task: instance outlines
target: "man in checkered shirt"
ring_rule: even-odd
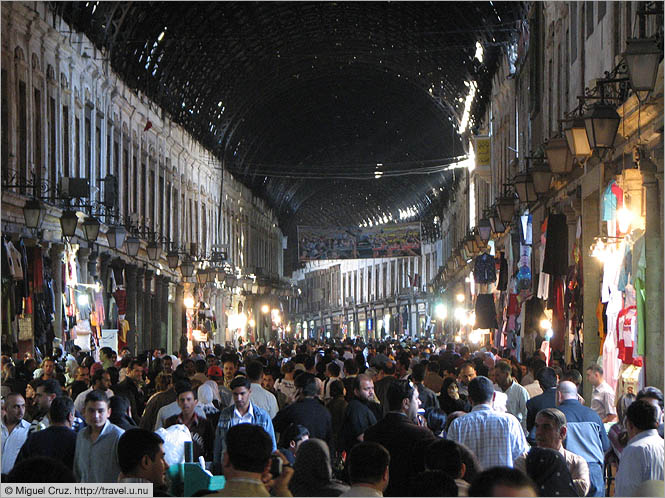
[[[529,451],[530,447],[527,441],[523,430],[518,420],[512,414],[496,412],[491,405],[494,394],[493,383],[486,377],[480,376],[473,379],[469,384],[469,399],[473,407],[471,412],[453,421],[447,434],[448,439],[464,444],[476,455],[483,469],[498,466],[513,467],[515,459]]]

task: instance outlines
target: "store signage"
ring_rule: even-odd
[[[489,167],[491,164],[491,138],[488,136],[475,136],[474,139],[475,163],[476,168],[484,167]]]

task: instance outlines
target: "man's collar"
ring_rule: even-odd
[[[234,404],[234,410],[233,414],[239,418],[241,418],[245,417],[249,414],[253,419],[254,417],[253,403],[250,400],[248,411],[244,414],[246,415],[241,415],[238,410]]]
[[[196,425],[198,425],[199,421],[199,418],[196,412],[197,411],[194,411],[191,420],[191,424]],[[183,420],[182,416],[182,412],[178,415],[177,419],[179,423],[187,425]]]
[[[488,403],[484,403],[476,405],[472,406],[472,411],[491,411],[493,410],[492,406]]]
[[[638,441],[651,436],[658,436],[658,432],[657,429],[648,429],[650,430],[645,430],[640,432],[631,438],[628,442],[628,444],[631,444]]]

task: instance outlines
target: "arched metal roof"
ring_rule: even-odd
[[[515,37],[516,20],[523,17],[524,2],[52,2],[53,7],[70,25],[86,33],[98,47],[104,47],[113,67],[130,87],[145,93],[224,162],[225,166],[276,209],[282,228],[288,233],[297,225],[352,224],[414,206],[422,216],[432,201],[427,192],[439,191],[444,199],[452,174],[437,171],[427,175],[389,176],[390,170],[403,172],[447,163],[464,152],[457,130],[470,80],[479,84],[471,117],[483,113],[490,86],[490,80],[503,45]],[[478,40],[484,48],[483,64],[474,58]],[[384,177],[374,179],[377,164],[383,164]]]

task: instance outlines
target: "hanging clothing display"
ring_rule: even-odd
[[[497,286],[497,290],[502,291],[506,291],[507,287],[508,279],[508,263],[504,255],[504,251],[501,251],[498,264],[499,264],[499,278]]]
[[[552,325],[553,335],[550,341],[550,346],[553,351],[564,352],[565,336],[567,323],[565,317],[564,294],[564,283],[562,277],[557,276],[554,280],[553,285]]]
[[[475,328],[484,329],[494,329],[498,328],[497,316],[495,306],[493,294],[479,294],[476,299],[475,310],[476,317]]]
[[[539,278],[537,296],[542,299],[547,300],[549,295],[550,275],[544,272],[543,269],[545,254],[547,223],[548,219],[546,216],[541,226],[541,232],[539,252]]]
[[[496,273],[495,258],[488,253],[483,253],[475,258],[473,274],[475,282],[478,283],[494,283],[496,280]]]
[[[565,275],[568,268],[568,229],[565,215],[561,214],[549,214],[547,222],[546,243],[543,264],[543,272],[553,275]]]

